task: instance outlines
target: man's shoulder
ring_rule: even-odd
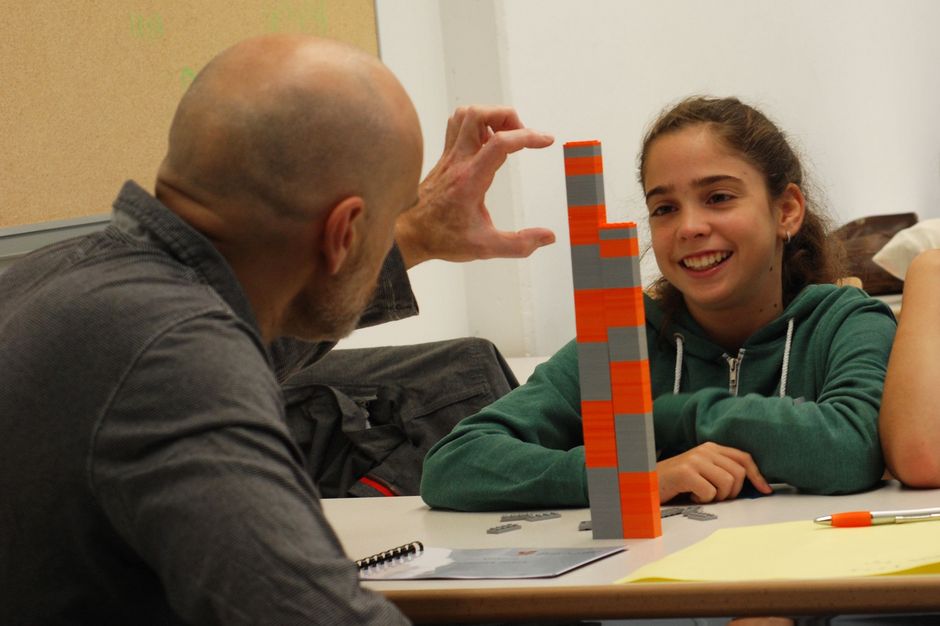
[[[4,297],[0,307],[0,340],[29,346],[38,351],[52,350],[68,359],[83,357],[106,350],[114,359],[131,358],[157,337],[187,320],[203,317],[232,325],[248,336],[254,335],[251,325],[240,319],[220,295],[190,268],[157,250],[118,249],[100,253],[83,254],[74,250],[63,250],[58,254],[72,258],[51,260],[41,255],[14,268],[12,276],[3,276],[0,284]],[[93,240],[73,245],[96,245]]]
[[[18,307],[44,307],[50,313],[61,312],[73,315],[84,312],[118,316],[137,314],[159,316],[166,312],[198,306],[225,310],[224,301],[189,267],[157,249],[113,245],[106,247],[100,243],[105,237],[97,235],[73,243],[67,247],[28,259],[15,266],[0,281],[5,297],[7,310]]]

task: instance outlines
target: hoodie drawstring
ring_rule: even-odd
[[[681,382],[681,377],[684,346],[684,341],[682,335],[678,333],[674,333],[674,338],[676,342],[676,358],[673,393],[674,395],[679,393]]]
[[[784,350],[782,369],[780,384],[780,398],[786,397],[786,390],[788,375],[788,369],[791,345],[794,326],[794,319],[790,318],[788,322],[787,332]]]
[[[786,397],[786,390],[788,378],[788,371],[793,332],[794,332],[794,318],[788,319],[787,333],[785,343],[780,384],[780,398]],[[676,344],[676,358],[674,376],[673,394],[680,393],[683,360],[684,356],[684,340],[682,335],[678,333],[673,334]]]

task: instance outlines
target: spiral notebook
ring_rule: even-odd
[[[357,561],[360,579],[365,580],[454,579],[501,579],[554,577],[625,550],[623,546],[599,548],[510,548],[454,549],[426,547],[420,542],[415,541]]]

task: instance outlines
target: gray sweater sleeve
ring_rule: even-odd
[[[121,383],[111,405],[100,420],[92,444],[87,476],[105,516],[136,557],[159,578],[174,611],[186,623],[213,624],[407,623],[404,617],[384,598],[360,587],[355,566],[345,555],[326,518],[285,426],[279,389],[262,353],[235,320],[195,318],[176,325],[148,346]]]

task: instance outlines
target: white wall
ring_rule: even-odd
[[[385,64],[391,68],[411,96],[422,124],[424,135],[424,176],[437,160],[443,149],[444,131],[451,109],[448,100],[443,38],[437,0],[418,0],[408,3],[379,0],[376,5],[380,54]],[[420,316],[359,331],[342,342],[342,347],[353,347],[408,344],[468,335],[468,322],[465,268],[461,265],[429,261],[409,271],[413,288],[419,300]]]
[[[454,266],[431,262],[414,278],[423,313],[413,335],[395,329],[400,322],[375,331],[372,343],[395,343],[472,333],[491,338],[509,355],[550,354],[574,334],[561,142],[595,138],[603,141],[609,218],[643,220],[643,204],[635,173],[635,156],[644,128],[662,107],[687,94],[736,95],[757,105],[780,123],[807,156],[806,164],[824,193],[837,224],[868,214],[915,211],[923,218],[940,217],[940,39],[936,35],[940,6],[935,0],[713,0],[709,2],[690,0],[463,0],[456,2],[425,0],[376,0],[383,57],[414,95],[429,143],[440,138],[448,111],[458,104],[498,101],[516,106],[526,124],[556,134],[556,147],[512,157],[487,200],[498,224],[505,228],[539,225],[554,228],[560,242],[525,261],[490,261],[464,267],[462,293],[455,294]],[[462,306],[466,316],[462,328],[456,311]],[[425,160],[434,161],[440,148],[428,152]],[[646,276],[655,271],[647,259]],[[447,310],[447,324],[437,317]]]

